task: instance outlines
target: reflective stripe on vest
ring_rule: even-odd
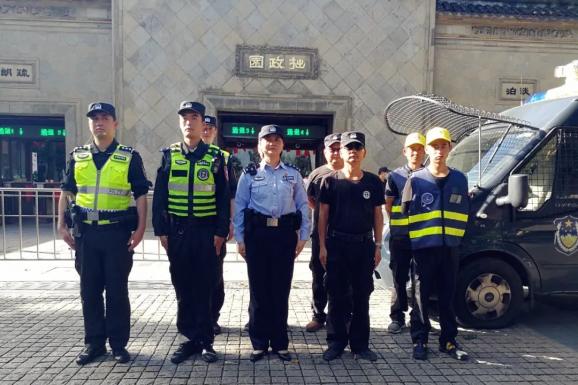
[[[401,204],[401,196],[407,180],[409,173],[407,166],[397,168],[393,171],[390,176],[398,191],[398,196],[394,198],[389,224],[390,224],[390,233],[392,237],[408,237],[408,218],[402,213]]]
[[[218,147],[210,145],[206,154],[192,165],[188,159],[182,154],[180,142],[170,146],[171,152],[171,164],[169,173],[168,190],[169,194],[168,199],[168,212],[178,216],[185,216],[192,215],[196,217],[201,217],[216,216],[216,201],[214,175],[212,171],[214,160],[214,155],[220,153]],[[193,173],[193,180],[192,191],[189,191],[191,168]]]
[[[131,202],[131,187],[128,179],[129,167],[132,155],[129,151],[119,150],[123,146],[119,144],[100,170],[96,168],[90,146],[77,149],[73,152],[73,158],[75,162],[74,175],[78,191],[76,195],[76,204],[82,208],[95,211],[122,211],[127,210]],[[97,224],[107,224],[111,221],[105,220],[100,220]]]
[[[459,245],[466,229],[469,211],[469,199],[467,193],[467,179],[461,172],[451,169],[443,189],[439,189],[435,179],[427,169],[422,169],[412,174],[411,181],[413,199],[410,204],[409,227],[409,235],[414,249],[444,246],[455,247]]]

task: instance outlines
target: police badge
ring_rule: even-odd
[[[557,218],[553,221],[556,227],[555,240],[554,239],[555,248],[560,252],[569,255],[578,250],[578,218],[569,215],[562,218]]]

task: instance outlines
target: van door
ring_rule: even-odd
[[[542,285],[541,292],[578,292],[578,128],[559,128],[547,139],[545,143],[516,173],[529,174],[530,195],[528,205],[524,208],[519,209],[516,213],[512,228],[512,238],[531,255],[539,268]]]

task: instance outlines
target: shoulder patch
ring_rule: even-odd
[[[118,150],[127,152],[132,153],[134,152],[134,149],[132,147],[119,144],[117,148]]]
[[[285,165],[298,171],[298,172],[302,172],[301,171],[297,166],[293,164],[285,163]]]
[[[252,176],[255,176],[257,173],[257,168],[254,162],[250,162],[247,167],[244,168],[243,172],[248,174]]]

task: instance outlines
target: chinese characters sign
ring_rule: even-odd
[[[318,77],[318,51],[315,49],[291,47],[246,46],[237,46],[236,59],[236,73],[238,76],[255,77],[263,77],[305,79],[314,79]]]
[[[35,65],[33,64],[8,62],[0,61],[0,83],[11,83],[28,84],[32,84],[36,82]]]
[[[500,80],[500,93],[499,98],[505,100],[513,100],[518,101],[525,100],[531,96],[535,92],[536,86],[536,81],[523,80],[522,82],[518,81],[510,81]]]
[[[287,140],[296,139],[322,139],[326,134],[326,130],[324,126],[310,125],[305,126],[291,125],[280,125],[279,127],[281,128]],[[222,126],[223,137],[228,138],[249,138],[256,139],[261,128],[262,124],[248,123],[233,123],[225,122]]]

